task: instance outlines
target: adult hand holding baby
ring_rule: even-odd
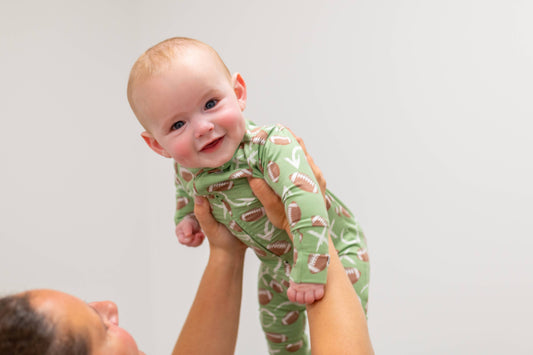
[[[208,237],[207,238],[210,245],[210,250],[220,250],[230,254],[232,253],[243,254],[247,247],[246,245],[241,242],[232,234],[228,230],[223,224],[216,222],[210,211],[210,205],[206,198],[200,196],[196,196],[195,199],[194,214],[196,215],[197,221],[201,226]]]

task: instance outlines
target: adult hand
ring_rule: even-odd
[[[248,178],[248,181],[253,193],[257,197],[264,207],[268,218],[273,225],[278,228],[286,231],[292,239],[292,236],[290,232],[290,226],[285,214],[284,206],[280,198],[270,187],[265,181],[264,179],[258,178]]]
[[[195,199],[194,213],[202,229],[207,237],[211,250],[218,249],[233,253],[235,252],[242,253],[247,249],[246,245],[241,242],[223,225],[217,222],[212,216],[210,206],[206,198],[198,196],[196,196]]]

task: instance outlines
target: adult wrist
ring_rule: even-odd
[[[242,248],[238,247],[239,248],[228,249],[217,247],[211,246],[210,253],[209,257],[211,261],[225,265],[232,265],[236,263],[242,264],[245,256],[246,248]]]

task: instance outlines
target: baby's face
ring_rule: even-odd
[[[194,49],[184,57],[172,64],[168,70],[151,78],[137,86],[133,95],[137,108],[139,118],[155,141],[156,149],[148,143],[155,151],[164,156],[173,158],[176,162],[185,167],[194,168],[208,167],[212,168],[220,166],[230,160],[245,134],[245,122],[242,112],[245,106],[246,96],[246,89],[241,77],[237,75],[231,78],[212,54]]]

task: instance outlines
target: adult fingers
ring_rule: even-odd
[[[196,196],[195,199],[194,213],[201,227],[208,236],[216,233],[218,227],[218,223],[213,217],[211,213],[210,206],[206,199],[204,197]]]
[[[264,207],[268,217],[272,224],[278,228],[286,230],[288,233],[288,223],[285,214],[285,208],[280,198],[263,179],[257,178],[248,178],[249,184],[255,196],[257,197]]]

